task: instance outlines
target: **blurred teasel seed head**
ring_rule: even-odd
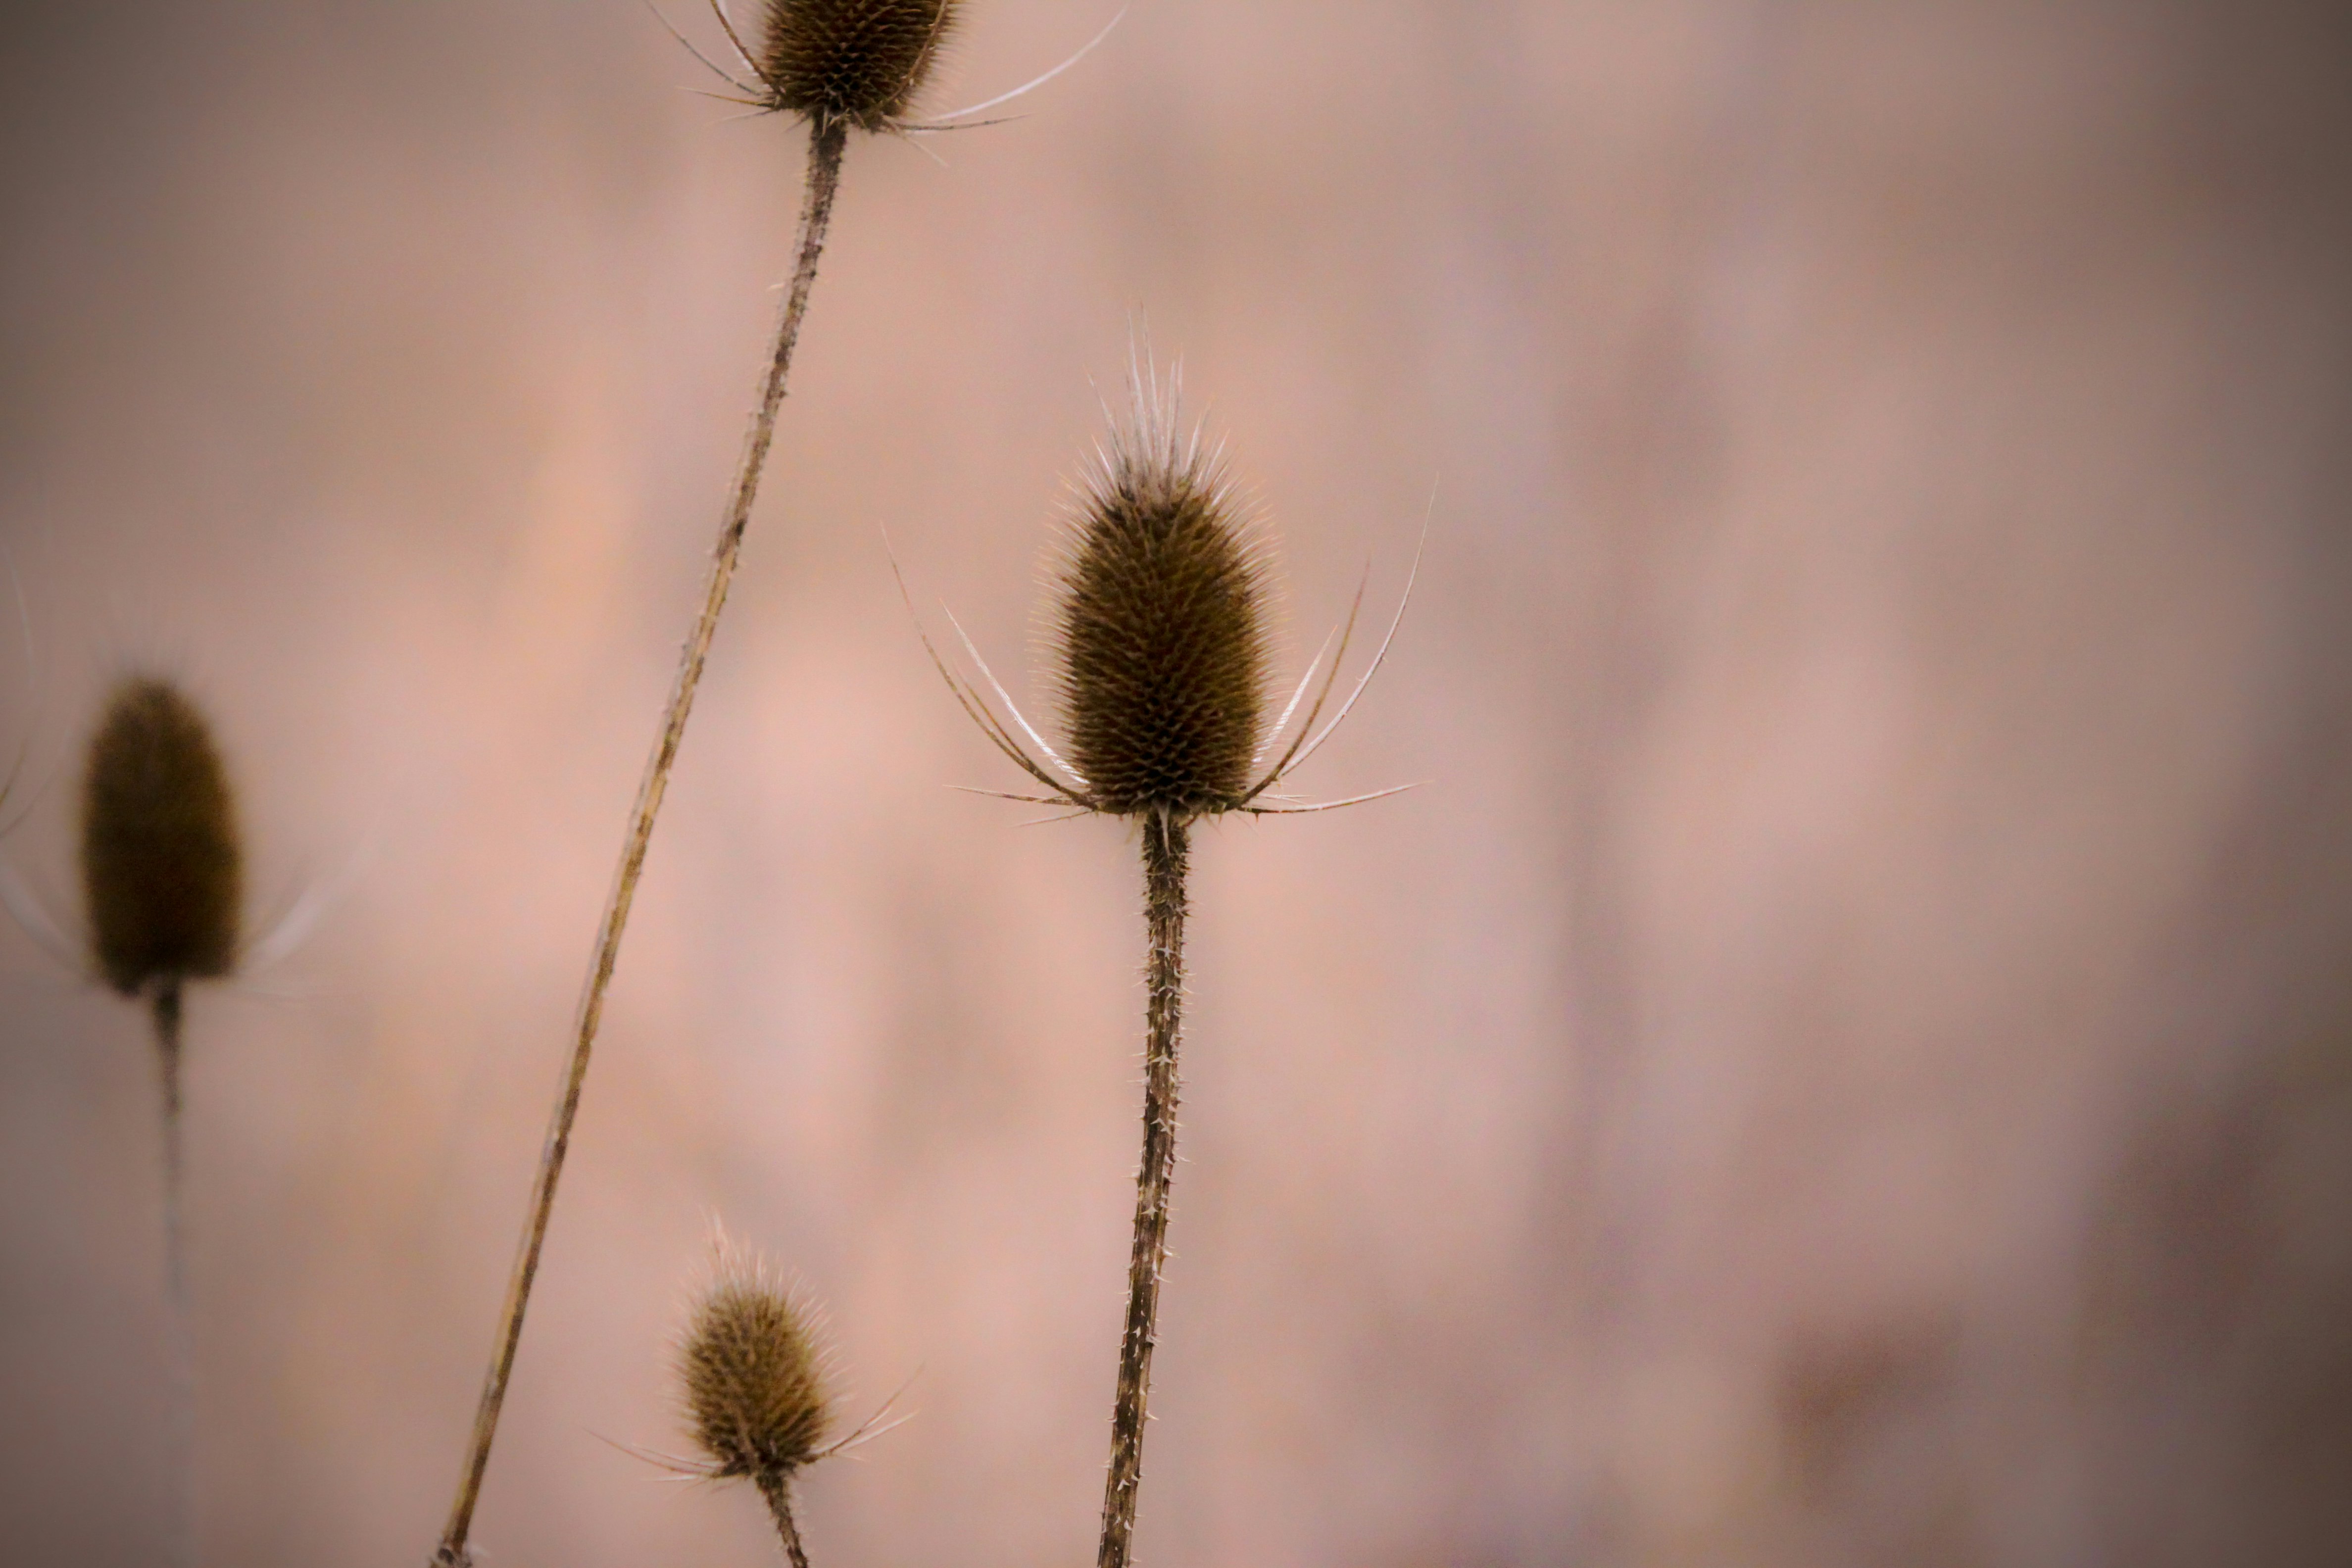
[[[695,1301],[678,1349],[677,1366],[688,1417],[713,1479],[747,1477],[770,1485],[824,1456],[833,1412],[827,1384],[827,1354],[817,1314],[753,1255],[721,1243],[712,1278]]]
[[[142,677],[126,681],[115,690],[89,750],[83,779],[80,859],[93,959],[105,982],[123,994],[229,973],[237,961],[243,874],[235,805],[223,761],[205,718],[182,692],[163,680]]]
[[[752,60],[771,110],[805,117],[822,130],[842,123],[872,132],[900,127],[957,20],[960,0],[767,0],[763,28]]]
[[[1234,492],[1217,451],[1203,451],[1198,431],[1179,433],[1175,379],[1163,388],[1148,368],[1133,380],[1131,414],[1087,468],[1055,574],[1058,592],[1048,626],[1053,674],[1074,770],[1083,777],[1095,809],[1122,815],[1161,810],[1181,818],[1235,807],[1251,794],[1251,773],[1266,730],[1273,563],[1265,536]]]

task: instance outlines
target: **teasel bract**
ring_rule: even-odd
[[[192,1481],[194,1369],[184,1229],[183,994],[190,982],[222,978],[235,970],[240,952],[244,872],[235,800],[222,758],[205,717],[179,689],[157,679],[127,679],[112,694],[87,754],[81,784],[80,860],[92,970],[116,993],[145,1002],[151,1013],[162,1078],[165,1270],[172,1333],[174,1434],[182,1490],[175,1551],[182,1561],[194,1561]]]
[[[1233,484],[1222,452],[1179,426],[1180,375],[1161,379],[1140,352],[1129,373],[1130,407],[1083,472],[1052,574],[1055,596],[1047,616],[1051,682],[1066,747],[1057,751],[1022,714],[959,625],[957,635],[1005,716],[923,641],[957,699],[996,747],[1046,791],[1001,797],[1131,819],[1140,826],[1148,952],[1143,1129],[1129,1284],[1097,1568],[1123,1568],[1129,1562],[1174,1167],[1190,828],[1198,820],[1227,814],[1281,815],[1327,810],[1396,794],[1397,789],[1307,805],[1272,793],[1342,721],[1385,658],[1396,625],[1346,700],[1319,730],[1361,605],[1360,588],[1344,626],[1318,651],[1279,714],[1272,714],[1270,679],[1275,568],[1267,532]],[[1332,660],[1302,720],[1291,725],[1328,653]]]

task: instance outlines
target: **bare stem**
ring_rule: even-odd
[[[171,1389],[170,1433],[175,1467],[176,1514],[173,1528],[173,1559],[189,1568],[196,1563],[194,1454],[194,1365],[183,1215],[184,1160],[182,1028],[183,995],[180,982],[167,978],[156,986],[152,1002],[162,1086],[163,1197]]]
[[[819,262],[840,174],[847,127],[837,122],[812,132],[807,184],[799,226],[795,269],[781,313],[774,347],[707,580],[704,602],[685,647],[658,739],[638,791],[580,1008],[575,1042],[549,1129],[458,1489],[435,1563],[455,1568],[469,1563],[467,1542],[593,1049],[621,943],[654,828],[719,619],[729,591],[786,388],[790,363]]]
[[[767,1502],[786,1555],[793,1568],[809,1568],[809,1563],[800,1539],[791,1505],[789,1478],[781,1472],[768,1471],[758,1476],[758,1485]]]
[[[1129,1562],[1161,1275],[1165,1264],[1179,1093],[1178,1052],[1183,979],[1182,949],[1188,849],[1187,825],[1162,812],[1146,817],[1142,830],[1146,913],[1149,941],[1145,1102],[1128,1309],[1115,1403],[1111,1456],[1106,1489],[1097,1568],[1125,1568]]]

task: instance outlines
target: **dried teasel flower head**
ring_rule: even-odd
[[[709,94],[755,110],[803,117],[837,151],[847,129],[915,135],[993,124],[970,117],[1021,98],[1068,70],[1106,39],[1127,14],[1124,5],[1095,37],[1059,64],[1012,90],[922,122],[909,116],[960,20],[962,0],[763,0],[759,26],[739,31],[723,0],[708,2],[748,80],[709,58],[656,9],[656,16],[685,48],[734,92]]]
[[[698,1292],[677,1350],[677,1370],[692,1434],[708,1461],[704,1473],[715,1479],[746,1477],[768,1482],[784,1478],[832,1451],[825,1443],[834,1420],[828,1377],[830,1357],[817,1311],[756,1256],[720,1238],[710,1281]]]
[[[996,702],[950,668],[924,636],[925,648],[967,712],[992,742],[1048,793],[1005,797],[1094,813],[1182,822],[1234,811],[1265,816],[1325,810],[1398,792],[1394,789],[1325,803],[1291,804],[1269,792],[1318,750],[1348,715],[1384,658],[1396,625],[1337,712],[1318,731],[1349,643],[1363,594],[1306,669],[1279,714],[1269,711],[1275,567],[1265,529],[1231,483],[1221,448],[1203,448],[1200,430],[1180,426],[1181,372],[1162,379],[1139,345],[1130,366],[1129,407],[1085,469],[1066,521],[1045,627],[1050,679],[1068,748],[1058,752],[1022,714],[959,624],[957,633]],[[1295,730],[1290,725],[1320,668],[1324,679]]]
[[[177,688],[153,678],[125,680],[114,692],[89,751],[83,779],[80,858],[93,960],[104,981],[125,995],[230,973],[238,959],[243,874],[234,799],[219,752],[203,715]]]
[[[1159,810],[1183,817],[1231,808],[1245,796],[1266,724],[1272,564],[1266,536],[1235,492],[1218,451],[1203,449],[1199,430],[1179,429],[1177,382],[1139,374],[1131,384],[1131,409],[1086,471],[1058,569],[1048,640],[1070,766],[1086,780],[1097,809],[1120,816]]]
[[[767,0],[757,45],[742,48],[768,109],[806,118],[822,129],[844,123],[871,132],[902,126],[957,20],[960,0]]]

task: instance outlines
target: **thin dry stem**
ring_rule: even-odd
[[[757,1482],[775,1524],[785,1553],[793,1568],[810,1568],[799,1534],[791,1507],[790,1477],[779,1471],[763,1471],[757,1477]]]
[[[703,604],[683,652],[660,734],[638,792],[580,1009],[575,1041],[549,1131],[456,1499],[435,1563],[452,1568],[469,1564],[467,1542],[503,1400],[604,1003],[656,821],[731,581],[787,385],[790,364],[818,265],[837,187],[848,126],[836,122],[812,130],[807,185],[800,220],[795,268],[779,321],[772,355],[714,554]]]
[[[171,1439],[177,1473],[173,1560],[190,1568],[197,1562],[194,1454],[195,1394],[193,1336],[185,1260],[183,1199],[184,1162],[182,1026],[184,993],[178,980],[160,981],[152,994],[152,1013],[162,1086],[163,1195],[171,1388]]]
[[[1127,1568],[1130,1556],[1160,1280],[1166,1257],[1180,1082],[1178,1062],[1183,976],[1182,943],[1186,906],[1188,826],[1164,808],[1147,815],[1143,826],[1145,900],[1149,942],[1145,1102],[1129,1300],[1115,1403],[1111,1455],[1103,1510],[1097,1568]]]

